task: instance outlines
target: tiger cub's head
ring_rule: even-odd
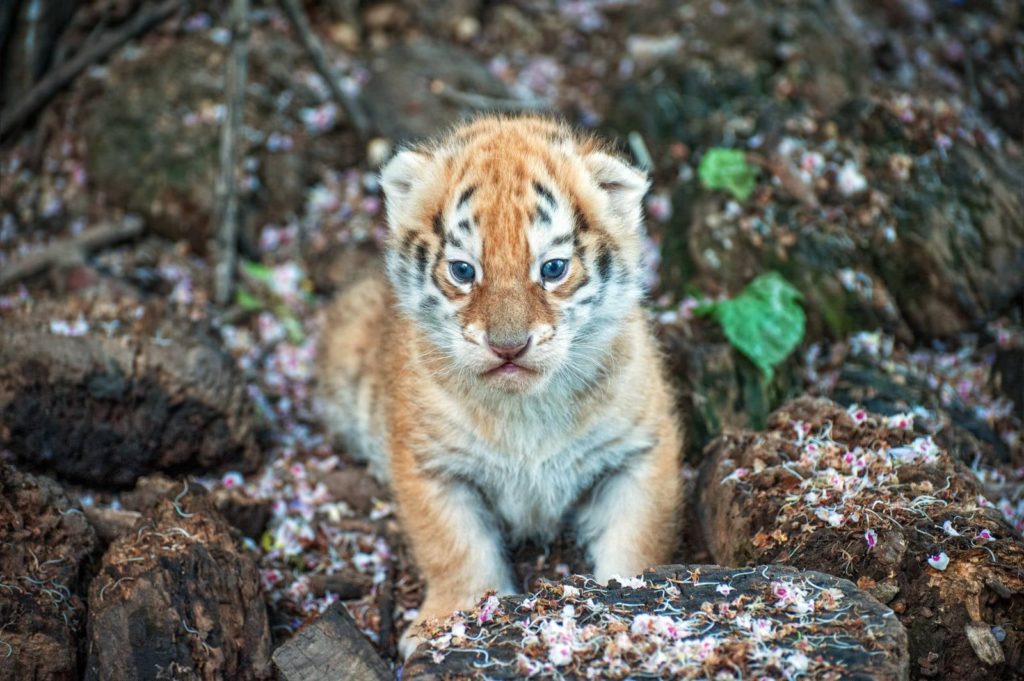
[[[599,368],[625,316],[634,310],[643,293],[642,248],[642,199],[649,185],[645,175],[623,162],[592,138],[580,136],[562,124],[539,118],[488,118],[461,126],[441,141],[400,151],[381,171],[389,226],[387,268],[400,308],[420,325],[433,347],[428,356],[462,380],[504,392],[535,392],[551,381],[588,382]]]

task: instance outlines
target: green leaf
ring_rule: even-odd
[[[755,166],[748,164],[744,152],[739,150],[715,147],[708,150],[701,160],[698,171],[702,184],[707,188],[714,190],[725,190],[738,200],[743,201],[747,199],[753,191],[758,170]]]
[[[272,269],[260,263],[249,261],[242,261],[241,268],[246,276],[260,283],[269,284],[272,280]]]
[[[757,277],[735,298],[717,304],[713,312],[730,343],[753,362],[762,372],[766,380],[772,380],[774,368],[795,350],[802,340],[805,332],[805,314],[799,302],[801,294],[777,272],[769,272]]]
[[[304,339],[304,332],[301,323],[293,316],[289,315],[280,315],[280,320],[284,328],[289,341],[295,345],[302,343]]]
[[[236,293],[236,304],[245,311],[257,311],[265,309],[266,305],[262,300],[243,288],[239,288]]]

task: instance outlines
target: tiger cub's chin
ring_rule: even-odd
[[[417,624],[471,607],[485,591],[512,592],[514,580],[505,558],[505,544],[528,538],[551,539],[567,517],[579,542],[586,546],[598,579],[631,575],[668,560],[674,547],[681,487],[677,461],[681,443],[657,347],[642,311],[642,202],[648,179],[591,138],[545,118],[478,118],[437,141],[401,150],[382,170],[389,230],[384,272],[369,276],[346,289],[330,307],[319,353],[320,396],[329,423],[353,455],[364,459],[392,486],[398,515],[428,587]],[[418,639],[415,625],[402,642],[406,654]]]

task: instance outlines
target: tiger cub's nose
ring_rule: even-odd
[[[489,335],[487,339],[488,346],[495,355],[502,359],[509,361],[519,358],[527,351],[532,341],[532,336],[527,336],[524,341],[518,339],[500,338],[493,338]]]

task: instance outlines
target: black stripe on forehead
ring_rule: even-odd
[[[469,201],[476,189],[476,186],[470,186],[462,192],[460,196],[457,203],[457,209],[461,208]]]
[[[432,221],[432,228],[435,234],[443,241],[444,237],[443,224],[443,220],[440,212],[434,215]]]
[[[567,233],[559,236],[555,238],[551,241],[551,246],[563,245],[567,243],[575,241],[575,237],[571,233]]]
[[[543,207],[539,206],[537,208],[537,220],[542,224],[547,225],[551,225],[551,217],[550,213],[546,211]]]
[[[463,219],[458,221],[457,225],[459,229],[468,234],[471,230],[470,223],[468,219]]]
[[[540,183],[534,180],[533,186],[537,194],[548,203],[551,208],[555,208],[557,206],[557,202],[552,192]]]

